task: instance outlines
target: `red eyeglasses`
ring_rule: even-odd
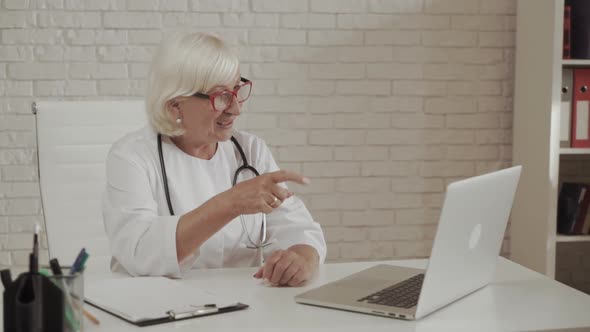
[[[205,99],[209,99],[214,110],[218,112],[222,112],[230,108],[233,102],[234,97],[240,103],[242,103],[248,99],[250,95],[252,88],[252,81],[242,77],[240,77],[240,84],[233,90],[225,90],[213,93],[209,95],[197,92],[191,96]]]

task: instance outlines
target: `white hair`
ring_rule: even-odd
[[[147,82],[146,109],[150,124],[159,133],[169,136],[179,136],[184,134],[184,130],[178,126],[167,111],[167,104],[172,100],[178,97],[188,97],[197,92],[206,93],[216,85],[231,85],[235,79],[239,69],[239,61],[237,55],[219,38],[211,34],[198,32],[194,33],[177,33],[165,37],[154,55]]]

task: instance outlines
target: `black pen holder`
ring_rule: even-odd
[[[3,298],[4,322],[4,332],[47,332],[62,331],[64,324],[64,298],[62,290],[47,277],[37,273],[26,272],[19,275],[16,280],[5,286]]]

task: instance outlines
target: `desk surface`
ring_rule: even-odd
[[[90,306],[85,307],[100,319],[101,323],[98,327],[85,320],[85,331],[227,331],[231,330],[250,331],[361,331],[365,329],[372,331],[490,331],[555,330],[572,329],[582,331],[584,327],[590,327],[590,296],[566,286],[503,258],[499,258],[497,270],[492,284],[418,321],[406,321],[298,304],[294,302],[293,297],[304,291],[382,262],[362,262],[323,265],[316,279],[306,286],[299,288],[278,288],[267,286],[252,276],[256,268],[204,270],[192,270],[181,282],[209,289],[214,293],[249,304],[250,308],[242,311],[141,328],[132,325]],[[427,260],[386,261],[387,264],[424,268]]]

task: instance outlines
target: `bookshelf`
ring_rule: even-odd
[[[556,237],[556,241],[559,242],[590,242],[590,235],[562,235],[558,234]]]
[[[523,172],[511,216],[510,251],[512,260],[555,279],[557,259],[556,248],[560,243],[581,243],[590,242],[590,235],[565,235],[557,234],[557,204],[560,179],[560,168],[578,157],[590,161],[590,149],[560,148],[560,116],[562,69],[568,67],[590,67],[590,60],[562,59],[564,0],[517,0],[517,28],[516,37],[513,134],[513,163],[523,165]],[[590,170],[574,174],[576,178],[590,178]]]
[[[590,60],[586,59],[563,59],[562,61],[562,65],[566,67],[585,67],[590,66]]]
[[[562,53],[563,0],[518,0],[517,13],[513,123],[513,164],[524,166],[511,215],[510,250],[510,258],[516,262],[550,277],[555,278],[557,194],[558,186],[560,151],[559,132]]]
[[[560,148],[560,155],[590,155],[590,149],[584,148]]]

